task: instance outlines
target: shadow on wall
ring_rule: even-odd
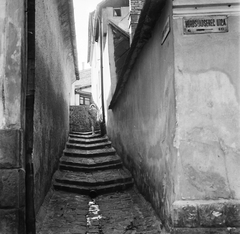
[[[70,106],[70,132],[77,131],[85,132],[90,131],[92,131],[91,127],[91,123],[89,111],[89,106],[80,105],[78,106]],[[97,119],[94,122],[96,123],[95,128],[96,129],[100,129],[100,127],[99,120],[98,122]]]

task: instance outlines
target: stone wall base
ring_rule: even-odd
[[[23,209],[0,209],[0,233],[3,234],[24,234],[25,232],[25,210]]]
[[[175,201],[173,205],[173,215],[172,213],[173,221],[173,225],[175,229],[174,234],[189,233],[193,234],[198,233],[210,233],[217,234],[228,233],[233,234],[240,233],[240,200],[207,200],[209,201],[201,200],[196,200],[194,201]]]
[[[176,228],[170,233],[173,234],[239,234],[240,232],[240,228],[236,228],[231,227],[227,228]]]

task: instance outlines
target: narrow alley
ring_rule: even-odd
[[[240,0],[0,0],[0,234],[240,234],[240,63]]]
[[[122,165],[120,158],[112,147],[110,142],[106,136],[102,137],[98,133],[94,136],[83,134],[76,133],[69,135],[69,139],[60,162],[59,171],[56,172],[54,178],[54,189],[51,189],[42,206],[39,213],[37,223],[37,234],[86,234],[90,233],[101,234],[133,234],[137,233],[148,234],[154,234],[161,233],[161,223],[150,205],[138,192],[133,184],[133,180],[130,174]]]

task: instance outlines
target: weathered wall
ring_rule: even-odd
[[[0,59],[0,74],[1,78],[0,83],[1,87],[0,92],[0,129],[10,128],[14,126],[16,129],[21,127],[20,117],[21,99],[21,51],[22,47],[24,19],[22,14],[23,12],[23,4],[16,0],[13,0],[8,2],[5,1],[1,1],[0,30],[1,30]]]
[[[169,216],[170,208],[174,198],[173,193],[174,165],[176,157],[176,152],[173,146],[173,140],[176,122],[175,115],[174,75],[173,38],[172,29],[163,45],[161,45],[161,40],[163,28],[168,16],[170,16],[170,26],[171,24],[171,1],[167,1],[167,4],[164,9],[162,14],[153,31],[152,37],[144,47],[136,63],[124,90],[113,109],[108,111],[107,131],[117,151],[122,157],[126,166],[130,169],[133,174],[136,183],[141,192],[150,200],[165,223],[167,225],[167,217]]]
[[[66,0],[55,0],[51,1],[45,0],[36,0],[36,61],[35,94],[34,125],[34,141],[33,158],[35,173],[35,204],[37,212],[50,186],[52,174],[58,165],[58,160],[61,155],[65,144],[69,129],[69,109],[71,82],[75,78],[72,52],[72,48],[69,31],[69,22],[66,20],[68,12]]]
[[[176,16],[174,20],[174,32],[176,93],[177,125],[175,140],[175,146],[178,152],[175,183],[176,201],[173,205],[176,209],[175,218],[175,226],[205,227],[240,226],[240,182],[239,178],[240,164],[240,84],[239,80],[240,74],[239,63],[240,21],[239,12],[231,12],[230,4],[224,7],[217,6],[210,8],[198,8],[198,11],[211,10],[211,15],[223,14],[228,16],[229,31],[225,33],[183,35],[183,20],[184,14]],[[197,15],[197,10],[188,13],[192,15]],[[185,1],[175,1],[179,4]]]
[[[25,44],[24,37],[24,1],[14,0],[1,0],[0,3],[0,233],[9,233],[13,234],[18,233],[24,233],[25,191],[25,176],[23,154],[23,121],[24,123],[23,115],[21,116],[23,105],[22,83],[24,82],[24,42]]]

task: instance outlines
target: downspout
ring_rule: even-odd
[[[70,37],[72,49],[73,58],[75,70],[76,81],[80,79],[79,73],[78,62],[77,50],[76,41],[76,33],[75,26],[74,11],[73,0],[69,0],[69,10],[68,15],[70,31]]]
[[[27,44],[26,48],[27,52],[27,80],[26,101],[25,134],[25,141],[26,163],[26,178],[25,182],[26,186],[26,234],[36,234],[36,224],[34,204],[34,174],[32,158],[33,150],[34,125],[34,110],[35,88],[35,0],[27,0],[26,27],[26,36]]]
[[[105,113],[104,95],[104,87],[103,70],[103,49],[102,26],[102,16],[100,12],[99,17],[99,27],[100,45],[100,64],[101,82],[101,93],[102,111],[102,122],[100,124],[101,132],[101,136],[107,135],[106,134],[106,130]]]

